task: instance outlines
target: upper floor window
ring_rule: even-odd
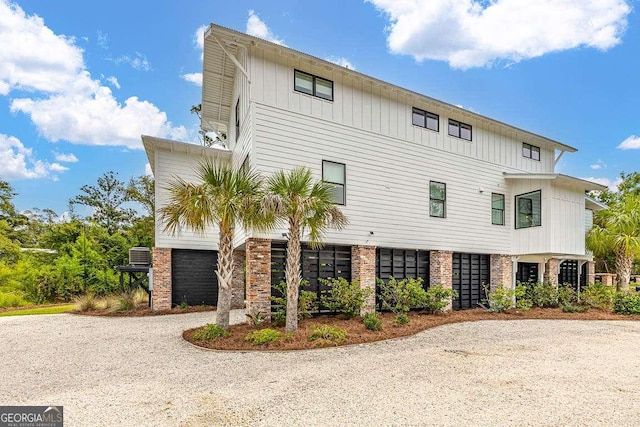
[[[446,215],[446,185],[447,184],[433,181],[430,181],[430,189],[429,193],[430,201],[430,216],[435,217],[439,217],[444,218]]]
[[[329,80],[306,73],[298,70],[294,70],[294,89],[299,92],[305,93],[313,96],[328,100],[333,102],[333,82]]]
[[[540,148],[523,142],[522,147],[522,153],[524,157],[539,161],[540,159]]]
[[[239,139],[240,131],[240,109],[239,102],[240,104],[240,99],[238,99],[236,103],[235,110],[235,127],[236,133],[235,137],[236,141]]]
[[[492,224],[497,225],[505,225],[504,211],[505,213],[505,196],[502,194],[492,193]]]
[[[523,194],[515,196],[516,221],[515,225],[516,229],[527,228],[532,227],[541,226],[541,189],[533,192]]]
[[[322,180],[333,185],[332,189],[333,201],[339,205],[345,205],[346,181],[346,168],[345,164],[338,163],[324,160],[322,162]]]
[[[439,131],[439,116],[433,113],[428,112],[414,107],[412,111],[412,125],[418,126],[432,130]]]
[[[452,136],[471,141],[472,139],[472,126],[455,120],[449,119],[448,126],[448,134]]]

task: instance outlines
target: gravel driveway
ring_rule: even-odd
[[[640,425],[640,322],[610,321],[488,321],[442,326],[405,339],[350,347],[282,353],[228,353],[199,350],[180,339],[182,330],[212,321],[213,313],[190,314],[136,318],[103,318],[68,315],[0,317],[0,404],[64,405],[65,426],[129,426],[300,425],[342,426],[351,425],[490,425]],[[234,312],[231,320],[242,321],[243,312]]]

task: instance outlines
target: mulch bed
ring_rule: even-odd
[[[212,341],[198,341],[193,338],[194,332],[201,328],[191,329],[183,332],[183,338],[187,341],[198,346],[210,349],[223,350],[257,351],[272,350],[298,350],[325,347],[335,345],[324,341],[309,341],[307,337],[312,333],[314,326],[325,325],[333,326],[346,330],[348,338],[338,345],[351,345],[391,339],[408,336],[427,329],[446,324],[487,320],[561,319],[570,320],[640,320],[640,316],[630,315],[619,315],[608,312],[592,309],[585,313],[565,313],[559,308],[534,308],[527,312],[513,311],[505,313],[491,313],[481,309],[457,311],[434,315],[415,313],[410,313],[410,323],[403,325],[394,325],[394,315],[390,313],[382,313],[383,329],[377,332],[366,330],[360,318],[347,320],[337,316],[324,316],[300,320],[298,332],[289,339],[282,339],[275,342],[263,345],[256,345],[244,340],[245,335],[257,329],[247,323],[231,326],[229,330],[232,336],[220,338]],[[284,327],[272,328],[281,331],[284,337]],[[271,327],[269,324],[263,324],[261,328]]]
[[[185,308],[181,308],[177,306],[171,309],[159,310],[152,310],[145,304],[139,306],[132,310],[122,311],[107,310],[101,309],[86,311],[80,311],[76,310],[70,311],[71,314],[75,314],[92,316],[111,317],[139,317],[163,315],[179,314],[209,311],[214,311],[217,307],[204,305],[194,306],[189,306]]]

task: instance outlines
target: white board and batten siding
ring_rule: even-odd
[[[202,157],[197,155],[160,150],[156,150],[154,154],[155,158],[155,178],[156,182],[155,193],[157,207],[166,206],[170,195],[166,188],[167,184],[177,177],[187,181],[195,183],[200,182],[197,178],[196,171]],[[182,227],[179,234],[172,234],[164,229],[164,225],[161,221],[160,217],[156,212],[155,246],[184,249],[195,249],[218,250],[218,234],[217,227],[209,227],[203,235],[195,233],[188,228]]]
[[[554,168],[554,149],[543,140],[533,140],[528,134],[479,117],[465,110],[451,107],[407,91],[380,84],[376,84],[337,68],[330,68],[291,56],[285,56],[275,51],[255,46],[251,48],[250,68],[251,72],[251,96],[253,102],[265,105],[365,131],[465,156],[523,172],[538,173],[552,173]],[[310,73],[334,81],[334,101],[329,101],[294,91],[294,69]],[[412,107],[419,108],[439,115],[439,133],[412,125]],[[448,118],[472,125],[473,138],[471,142],[448,135]],[[535,161],[522,156],[522,142],[526,142],[540,147],[541,161]]]

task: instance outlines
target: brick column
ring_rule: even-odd
[[[234,250],[233,254],[234,268],[232,274],[232,296],[231,307],[234,309],[240,309],[245,308],[245,276],[244,272],[245,262],[245,252],[241,250]]]
[[[375,312],[375,299],[376,279],[375,275],[376,263],[376,246],[352,246],[351,251],[351,279],[357,281],[362,289],[370,289],[372,292],[366,300],[364,305],[361,311],[361,315]]]
[[[512,260],[510,255],[491,254],[490,259],[490,284],[491,290],[496,290],[501,284],[506,289],[511,289],[513,286],[513,281]]]
[[[440,284],[447,289],[452,289],[452,277],[453,279],[452,259],[453,251],[430,251],[430,286],[434,286]],[[452,309],[452,305],[450,304],[444,309],[448,311]]]
[[[246,305],[247,313],[254,315],[258,312],[263,312],[270,320],[271,310],[271,239],[248,238],[246,242]]]
[[[158,310],[171,309],[172,303],[172,289],[171,248],[167,248],[153,247],[153,280],[152,301],[153,309]]]
[[[559,266],[561,261],[558,259],[552,258],[547,261],[545,265],[544,282],[552,284],[557,286],[558,282]]]
[[[588,286],[589,285],[595,283],[595,262],[593,261],[588,261],[586,271],[587,269],[587,278],[586,282]]]

